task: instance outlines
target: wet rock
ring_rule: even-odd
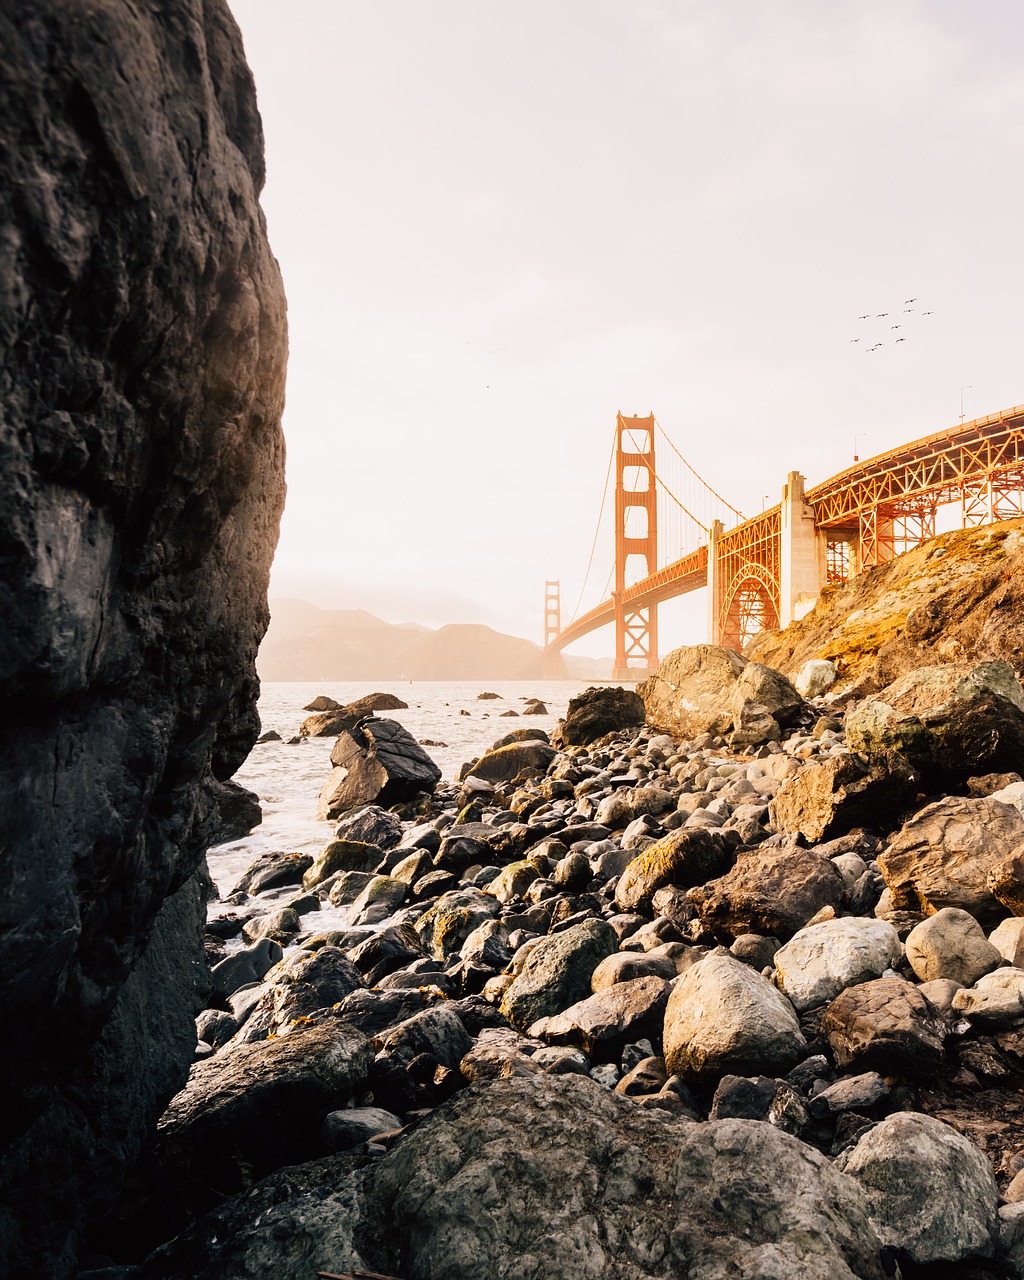
[[[991,1257],[994,1251],[998,1197],[990,1164],[971,1142],[949,1126],[929,1116],[899,1111],[877,1124],[837,1158],[835,1167],[857,1179],[869,1197],[871,1219],[884,1242],[915,1263],[955,1262],[972,1257]]]
[[[816,853],[791,846],[760,849],[739,855],[733,868],[723,876],[690,890],[689,897],[706,927],[715,933],[735,938],[748,933],[767,935],[783,940],[789,939],[824,907],[839,908],[843,894],[842,876],[830,860]]]
[[[238,1028],[238,1023],[232,1014],[221,1010],[207,1009],[196,1020],[197,1037],[216,1049],[221,1047],[234,1035]]]
[[[454,1070],[472,1047],[472,1042],[461,1020],[452,1009],[444,1005],[436,1005],[414,1015],[380,1036],[376,1042],[379,1052],[397,1060],[407,1067],[419,1054],[428,1054],[443,1066]]]
[[[609,1061],[618,1063],[625,1045],[642,1038],[660,1035],[670,987],[663,977],[647,976],[614,984],[546,1019],[540,1034],[551,1044],[578,1046],[586,1052],[594,1063]]]
[[[345,1151],[361,1145],[377,1135],[401,1128],[403,1122],[392,1113],[378,1107],[360,1107],[330,1112],[325,1118],[321,1130],[321,1146],[329,1152]]]
[[[367,695],[345,706],[340,706],[329,699],[315,699],[332,705],[318,708],[319,714],[310,715],[299,727],[300,737],[315,737],[334,736],[356,727],[363,719],[377,711],[406,709],[409,705],[394,695],[379,692]]]
[[[409,924],[390,926],[374,934],[348,952],[349,959],[366,978],[369,985],[373,985],[386,975],[392,973],[424,955],[424,949],[416,930]]]
[[[367,719],[351,730],[340,733],[331,753],[332,771],[318,799],[317,817],[323,819],[334,818],[362,805],[373,803],[385,806],[411,800],[423,792],[432,792],[440,780],[441,770],[411,735],[395,721],[383,719]]]
[[[399,844],[407,834],[399,815],[372,803],[346,815],[336,824],[335,839],[374,845],[386,851]]]
[[[619,687],[592,687],[570,700],[565,719],[560,722],[553,737],[553,744],[560,749],[573,745],[584,746],[611,733],[643,724],[645,715],[643,699],[636,692]]]
[[[689,886],[700,885],[727,872],[737,858],[732,847],[718,832],[681,829],[670,833],[643,851],[627,865],[616,885],[615,902],[620,911],[631,912],[650,909],[654,894],[664,885]]]
[[[310,703],[305,705],[303,709],[308,712],[321,712],[341,709],[341,705],[330,697],[325,695],[317,695]]]
[[[212,991],[216,997],[225,998],[244,985],[260,982],[264,976],[283,956],[283,950],[279,943],[270,939],[262,939],[254,944],[230,954],[212,968]]]
[[[800,833],[812,844],[833,839],[858,826],[886,831],[902,817],[917,795],[918,777],[908,763],[896,753],[881,751],[865,760],[849,753],[810,763],[784,782],[769,804],[770,822],[777,831]]]
[[[242,930],[243,935],[248,942],[253,943],[263,939],[269,939],[287,945],[302,926],[299,915],[292,907],[282,906],[255,917],[246,922]]]
[[[335,840],[329,842],[311,862],[302,879],[303,886],[313,888],[337,873],[353,871],[371,874],[381,861],[382,851],[378,845],[352,840]]]
[[[748,966],[728,955],[714,954],[697,963],[678,980],[671,993],[664,1020],[664,1054],[667,1071],[703,1080],[727,1074],[785,1074],[805,1052],[805,1041],[791,1003],[768,982]]]
[[[1002,957],[996,947],[989,942],[977,920],[967,912],[954,908],[943,908],[914,928],[906,938],[906,958],[919,979],[924,982],[940,979],[950,979],[966,986],[972,986],[978,979],[1001,963]]]
[[[295,853],[274,853],[262,854],[252,863],[233,888],[229,896],[239,893],[255,895],[271,889],[303,882],[304,875],[313,863],[312,857]]]
[[[801,930],[773,956],[777,983],[799,1012],[827,1003],[848,987],[879,977],[902,956],[902,947],[895,929],[885,921],[859,918],[841,918],[824,921]]]
[[[336,1012],[339,1017],[357,1028],[366,1036],[372,1038],[393,1027],[432,1004],[437,996],[416,988],[402,989],[387,989],[357,990],[343,1000]]]
[[[861,1070],[874,1069],[884,1074],[927,1075],[943,1061],[946,1026],[940,1014],[916,986],[899,977],[884,977],[845,989],[829,1006],[820,1026],[841,1066],[855,1066]]]
[[[522,967],[504,993],[500,1006],[502,1014],[514,1025],[525,1030],[540,1018],[561,1012],[590,994],[592,974],[600,962],[617,950],[617,937],[605,921],[588,920],[549,937],[540,939],[530,950]]]
[[[405,900],[409,887],[405,882],[389,876],[375,875],[364,887],[352,903],[352,923],[353,927],[379,923],[391,916]]]
[[[843,1078],[814,1095],[811,1104],[812,1113],[816,1115],[838,1115],[851,1111],[869,1113],[887,1100],[890,1093],[889,1086],[881,1075],[873,1071]]]
[[[424,947],[435,959],[443,960],[457,956],[470,934],[480,925],[496,917],[500,910],[500,904],[493,895],[474,889],[460,889],[442,894],[416,922],[415,929]]]
[[[373,1056],[369,1040],[352,1027],[334,1020],[214,1056],[193,1067],[187,1086],[173,1100],[157,1126],[157,1158],[169,1180],[199,1207],[209,1206],[214,1197],[204,1189],[216,1187],[220,1195],[248,1187],[260,1177],[285,1164],[297,1163],[319,1153],[319,1131],[326,1116],[365,1086]]]
[[[995,924],[1006,912],[988,885],[988,875],[1024,841],[1024,820],[1016,809],[993,800],[950,796],[926,806],[905,823],[887,850],[877,858],[895,909],[933,913],[946,906],[965,910],[981,922]]]
[[[263,993],[234,1040],[234,1045],[254,1043],[280,1033],[292,1024],[304,1024],[315,1013],[329,1009],[355,991],[366,987],[363,977],[340,948],[327,945],[311,954],[302,955],[275,971],[275,981],[263,989]]]
[[[215,780],[212,789],[212,799],[216,807],[215,827],[210,836],[211,845],[241,839],[262,823],[262,811],[258,795],[235,782]]]
[[[513,742],[487,752],[474,763],[468,771],[468,775],[487,781],[498,783],[510,782],[521,774],[543,775],[557,752],[553,746],[539,740],[523,740]]]

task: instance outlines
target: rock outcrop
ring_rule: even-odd
[[[280,422],[286,349],[284,297],[257,201],[264,177],[261,126],[238,32],[223,0],[182,0],[171,8],[98,2],[84,10],[51,0],[11,0],[0,15],[0,138],[5,178],[0,194],[0,397],[4,406],[0,440],[0,701],[0,1009],[11,1034],[0,1047],[0,1070],[9,1099],[0,1135],[0,1271],[9,1276],[63,1275],[72,1264],[83,1221],[102,1215],[148,1127],[184,1077],[195,1040],[193,1020],[207,984],[201,943],[204,855],[217,818],[216,792],[243,760],[257,735],[255,653],[267,621],[265,588],[283,494]]]

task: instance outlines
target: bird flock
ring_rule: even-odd
[[[904,321],[903,317],[923,318],[934,315],[934,311],[917,309],[913,304],[918,302],[918,298],[913,297],[904,300],[902,310],[887,311],[880,313],[867,313],[857,317],[858,322],[877,320],[888,320],[898,315],[900,319],[888,326],[888,337],[886,341],[878,340],[869,345],[871,338],[855,337],[848,340],[853,344],[864,344],[859,348],[867,353],[874,352],[888,345],[894,347],[909,340],[905,335],[893,336],[894,331],[900,330],[913,321]]]

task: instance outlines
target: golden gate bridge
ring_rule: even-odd
[[[561,649],[599,628],[615,623],[614,680],[642,678],[658,665],[658,603],[708,587],[707,641],[740,650],[757,631],[785,626],[809,610],[823,587],[887,561],[935,535],[937,511],[951,508],[964,528],[1024,515],[1024,404],[913,441],[858,463],[809,490],[801,473],[790,471],[783,485],[781,502],[747,519],[693,469],[650,413],[647,417],[617,415],[605,489],[583,588],[570,621],[562,625],[560,583],[550,579],[545,583],[544,632],[547,671],[553,672]],[[614,559],[598,606],[578,614],[593,566],[613,473]]]

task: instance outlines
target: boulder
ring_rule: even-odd
[[[988,1029],[1001,1029],[1017,1026],[1024,1018],[1024,971],[1013,968],[999,968],[979,978],[973,988],[957,990],[953,995],[951,1006],[955,1014],[969,1019],[972,1023]]]
[[[986,880],[987,886],[993,897],[1006,909],[1010,911],[1016,916],[1024,916],[1024,845],[1020,845],[1009,853],[1002,857],[989,868]]]
[[[304,876],[314,861],[308,854],[270,852],[260,855],[246,870],[230,891],[228,897],[239,893],[255,895],[271,889],[303,882]]]
[[[1024,756],[1024,692],[1008,662],[989,660],[970,669],[954,666],[922,667],[907,674],[853,710],[847,716],[847,739],[852,750],[872,752],[884,748],[901,752],[932,784],[964,782],[969,776],[1014,768]]]
[[[637,692],[619,687],[591,687],[570,700],[565,719],[560,721],[553,736],[553,744],[560,749],[570,746],[584,746],[611,733],[642,725],[645,717],[644,702]]]
[[[516,1027],[524,1031],[540,1018],[557,1014],[591,994],[591,977],[599,963],[617,950],[617,938],[612,927],[602,920],[586,920],[559,933],[540,939],[531,949],[524,964],[504,993],[500,1007],[502,1014]]]
[[[943,1061],[946,1024],[929,1000],[912,984],[899,977],[884,977],[845,989],[829,1006],[821,1024],[822,1033],[826,1035],[840,1065],[853,1066],[862,1072],[872,1068],[883,1074],[928,1075]]]
[[[730,1073],[741,1075],[783,1075],[798,1062],[805,1052],[805,1041],[791,1002],[758,973],[729,955],[711,954],[688,970],[676,983],[669,998],[664,1021],[664,1054],[667,1071],[706,1081]]]
[[[727,872],[736,860],[735,851],[722,835],[714,831],[695,829],[676,829],[643,850],[628,864],[618,880],[615,891],[615,903],[621,912],[649,911],[654,894],[664,885],[691,886],[700,885]]]
[[[831,660],[810,659],[802,665],[793,682],[796,689],[803,697],[809,699],[821,696],[837,679],[837,667]]]
[[[799,1012],[827,1003],[848,987],[879,977],[901,957],[902,947],[895,929],[886,921],[854,917],[824,920],[801,930],[774,955],[775,981]]]
[[[705,885],[692,888],[688,895],[705,926],[717,935],[733,939],[750,932],[788,940],[823,908],[839,909],[844,891],[842,876],[832,862],[813,851],[791,847],[766,847],[740,854],[731,870]]]
[[[988,884],[988,876],[1024,839],[1024,819],[1016,809],[991,799],[950,796],[928,805],[907,821],[878,861],[895,909],[931,914],[946,906],[965,910],[984,924],[995,924],[1006,912]]]
[[[740,676],[747,662],[739,653],[714,645],[697,645],[678,648],[670,653],[650,677],[636,688],[642,698],[649,725],[678,739],[690,739],[705,733],[724,734],[733,727],[732,699]]]
[[[310,954],[299,952],[297,959],[275,972],[273,984],[267,986],[253,1010],[233,1039],[233,1045],[254,1043],[280,1033],[294,1024],[304,1024],[313,1014],[330,1009],[356,990],[363,989],[366,985],[363,977],[340,948],[327,945]]]
[[[512,781],[521,774],[536,775],[544,774],[557,753],[554,747],[545,742],[533,739],[512,742],[487,752],[474,763],[469,770],[469,775],[486,781],[499,783]]]
[[[424,947],[435,959],[444,960],[457,956],[468,937],[478,926],[494,918],[500,912],[500,904],[492,894],[467,888],[443,893],[416,922],[415,929]]]
[[[989,941],[977,920],[967,912],[956,908],[943,908],[913,928],[906,939],[907,959],[920,981],[926,982],[938,979],[949,979],[969,987],[1002,962],[1003,957],[997,948]]]
[[[345,815],[335,826],[335,839],[377,845],[382,850],[387,850],[402,842],[406,833],[401,819],[397,814],[372,803]]]
[[[411,800],[423,792],[432,792],[441,778],[441,771],[412,735],[394,721],[383,719],[367,719],[351,730],[340,733],[331,753],[332,771],[320,794],[317,809],[318,819],[334,818],[362,805],[374,803],[384,806]]]
[[[550,739],[545,731],[538,728],[521,728],[512,731],[502,736],[491,745],[492,751],[516,742],[533,741],[548,743]]]
[[[918,781],[916,773],[900,755],[890,751],[880,751],[865,760],[854,755],[844,754],[808,764],[786,780],[769,803],[769,818],[776,831],[800,833],[812,844],[829,841],[860,826],[884,832],[900,820],[917,795]]]
[[[310,715],[300,726],[298,734],[302,737],[335,736],[345,731],[354,729],[363,719],[378,711],[406,709],[409,705],[394,695],[380,692],[367,695],[351,703],[341,706],[329,699],[319,698],[313,701],[331,704],[315,708],[311,705],[306,710],[316,710],[319,714]]]
[[[700,1126],[660,1111],[656,1117],[584,1076],[539,1074],[487,1081],[462,1092],[372,1165],[339,1155],[282,1173],[202,1219],[148,1261],[144,1280],[243,1280],[254,1275],[305,1280],[320,1270],[332,1273],[362,1271],[453,1280],[486,1275],[524,1280],[662,1280],[670,1274],[708,1280],[757,1276],[777,1280],[886,1280],[891,1272],[867,1213],[868,1198],[857,1180],[839,1172],[816,1150],[769,1125],[731,1119]]]
[[[610,1062],[619,1063],[625,1044],[660,1036],[670,988],[669,980],[655,976],[644,976],[609,986],[546,1019],[540,1034],[551,1044],[577,1046],[585,1051],[593,1063]]]
[[[366,873],[373,872],[382,859],[382,850],[378,845],[352,840],[335,839],[329,842],[311,862],[302,878],[303,885],[307,888],[313,888],[337,873],[354,871]]]
[[[191,1202],[190,1208],[205,1208],[224,1194],[243,1189],[276,1168],[319,1155],[319,1132],[327,1114],[364,1089],[374,1055],[368,1038],[344,1022],[329,1020],[282,1036],[224,1051],[194,1066],[187,1085],[172,1101],[157,1126],[156,1158],[171,1186]]]
[[[262,822],[263,818],[259,795],[232,781],[220,781],[215,779],[211,786],[211,797],[216,807],[215,827],[210,836],[211,844],[218,844],[243,838]]]
[[[596,993],[616,984],[629,982],[639,978],[653,976],[667,980],[673,980],[677,974],[676,964],[672,958],[663,954],[628,952],[617,952],[604,959],[594,970],[591,980],[591,990]]]
[[[882,1240],[914,1263],[957,1262],[974,1257],[992,1257],[997,1226],[998,1194],[991,1166],[985,1156],[966,1138],[941,1120],[914,1112],[895,1112],[870,1129],[836,1159],[835,1167],[857,1179],[869,1197],[871,1219]]]
[[[378,1107],[359,1107],[330,1112],[325,1118],[321,1131],[322,1146],[330,1152],[344,1151],[360,1146],[375,1136],[400,1129],[402,1125],[401,1119],[392,1113]]]
[[[341,705],[330,697],[325,695],[317,695],[310,703],[305,705],[303,709],[308,712],[321,712],[341,709]]]
[[[1015,916],[1002,921],[989,936],[988,940],[1004,959],[1013,967],[1024,968],[1024,919]]]
[[[261,125],[240,35],[226,4],[184,0],[173,8],[94,6],[86,13],[59,0],[12,0],[0,10],[0,95],[3,411],[0,439],[0,899],[0,1010],[18,1035],[0,1046],[0,1072],[12,1104],[0,1140],[0,1274],[39,1277],[73,1272],[81,1229],[106,1213],[156,1116],[187,1075],[206,981],[202,940],[205,850],[216,837],[218,800],[259,734],[255,654],[267,625],[266,586],[284,494],[281,416],[287,343],[284,293],[258,201],[265,174]]]
[[[456,1069],[462,1059],[472,1049],[472,1042],[458,1014],[448,1006],[438,1005],[423,1010],[402,1022],[379,1037],[375,1043],[380,1053],[394,1058],[406,1066],[420,1054],[428,1054],[440,1064],[450,1069]]]
[[[740,673],[732,697],[734,724],[737,730],[741,729],[741,709],[746,705],[752,704],[761,708],[774,719],[779,730],[789,729],[796,721],[805,705],[803,698],[790,681],[779,672],[759,662],[747,662]]]

